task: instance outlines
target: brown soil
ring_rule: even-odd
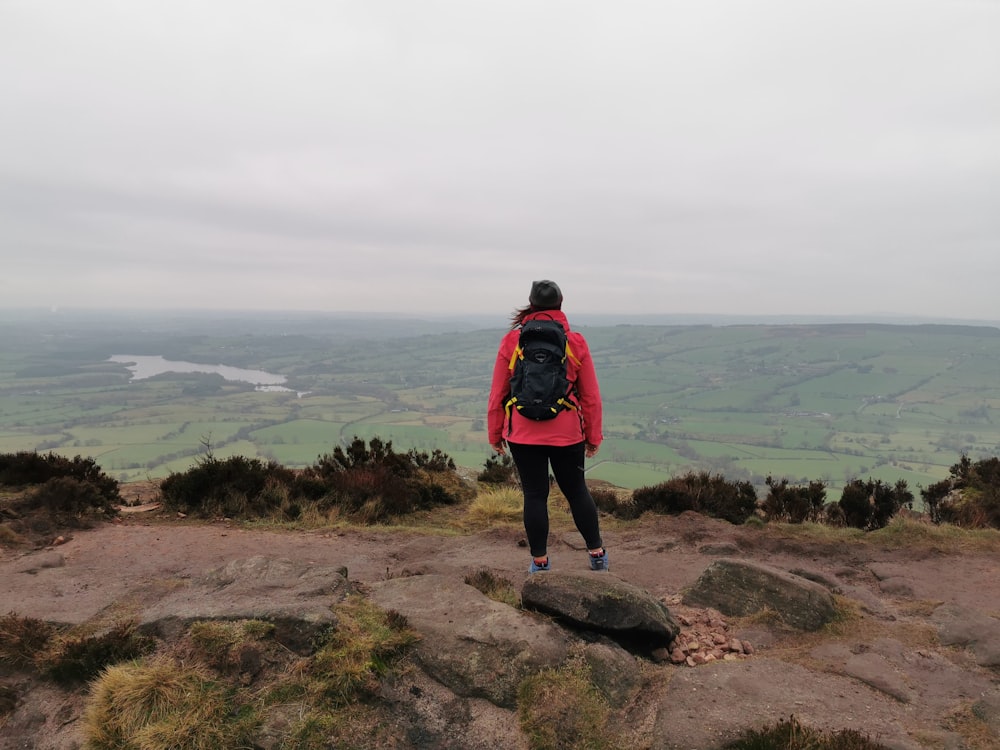
[[[112,604],[153,599],[172,581],[187,579],[235,559],[261,554],[305,563],[346,566],[350,580],[365,584],[401,575],[433,573],[460,579],[483,567],[520,584],[529,563],[522,528],[506,526],[473,533],[427,533],[411,530],[343,529],[312,531],[256,530],[227,521],[201,522],[172,517],[150,507],[92,529],[61,533],[59,543],[40,549],[0,549],[0,608],[24,616],[65,623],[84,622]],[[881,547],[868,541],[820,542],[776,528],[738,527],[691,513],[675,517],[653,517],[619,525],[606,518],[605,533],[613,574],[679,607],[679,596],[718,556],[739,557],[807,574],[815,580],[835,582],[863,613],[853,626],[853,640],[890,638],[913,650],[933,650],[936,657],[959,669],[941,669],[941,680],[962,680],[964,675],[998,686],[997,671],[978,667],[965,650],[939,647],[927,617],[941,604],[954,604],[1000,618],[1000,557],[996,548],[959,548],[957,543],[920,541],[902,548]],[[755,647],[757,657],[770,655],[814,667],[816,636],[798,637],[769,628],[765,622],[733,623]],[[553,528],[550,552],[554,569],[586,566],[582,543],[572,526],[563,524]],[[913,705],[914,722],[923,721],[922,712],[946,713],[960,709],[948,699],[926,696],[927,706]],[[852,712],[862,730],[870,713],[860,693],[855,706],[843,695],[841,710]],[[124,488],[131,505],[155,500],[153,487],[137,485]],[[31,744],[32,738],[5,737],[0,728],[0,748],[55,746]],[[59,566],[58,575],[31,575],[30,568],[33,564]],[[735,696],[724,708],[739,715],[742,702]],[[745,726],[755,725],[757,716],[746,715]]]

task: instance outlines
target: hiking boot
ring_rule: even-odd
[[[591,569],[595,571],[609,571],[609,562],[607,550],[603,548],[600,555],[595,555],[592,553],[588,553]]]
[[[536,563],[534,559],[531,560],[531,564],[529,570],[530,573],[550,571],[550,562],[549,558],[546,558],[545,562],[541,564]]]

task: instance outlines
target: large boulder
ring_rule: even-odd
[[[518,685],[526,677],[542,669],[559,667],[570,654],[571,637],[549,621],[490,599],[472,586],[438,575],[420,575],[393,579],[371,585],[368,595],[375,604],[386,610],[393,610],[404,616],[411,628],[421,636],[414,649],[416,660],[428,674],[460,696],[486,699],[496,705],[509,708],[516,706]]]
[[[834,597],[824,586],[799,576],[764,565],[734,559],[724,558],[712,563],[683,597],[683,603],[688,606],[711,607],[728,616],[745,616],[768,610],[775,612],[787,625],[801,630],[814,631],[832,620],[836,613]]]
[[[531,575],[522,586],[522,605],[526,608],[554,616],[558,620],[578,630],[588,630],[607,635],[630,650],[647,654],[659,648],[667,648],[680,632],[680,626],[665,605],[646,591],[608,574],[584,574],[549,572]]]

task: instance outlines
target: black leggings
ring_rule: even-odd
[[[583,538],[588,549],[598,549],[603,546],[595,503],[587,487],[584,476],[585,442],[567,446],[555,446],[507,443],[520,477],[524,498],[523,520],[532,557],[546,557],[549,523],[547,502],[549,493],[549,465],[560,489],[567,499],[576,526]]]

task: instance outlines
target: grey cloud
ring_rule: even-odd
[[[0,93],[8,105],[0,125],[0,244],[5,256],[4,305],[23,305],[50,295],[78,305],[104,306],[146,285],[133,301],[154,306],[262,306],[429,311],[452,303],[485,314],[519,305],[527,280],[551,275],[578,292],[567,297],[595,312],[862,313],[874,310],[956,317],[997,317],[988,279],[1000,272],[1000,139],[995,124],[1000,118],[1000,5],[987,2],[781,2],[465,3],[457,2],[121,3],[11,2],[0,5]],[[184,286],[185,297],[158,296],[153,278]]]

